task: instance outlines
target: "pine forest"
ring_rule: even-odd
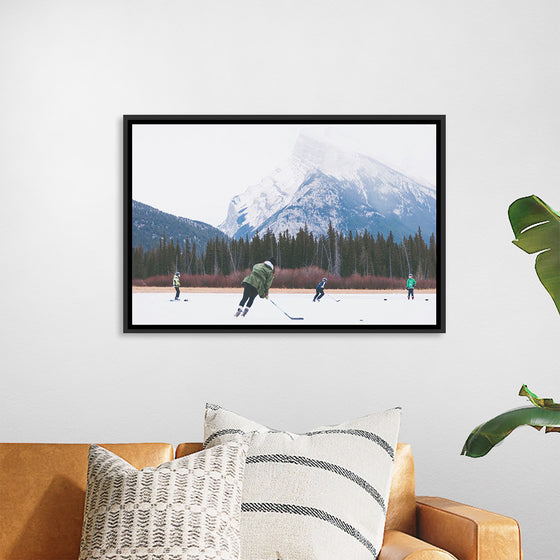
[[[419,227],[417,234],[395,240],[391,231],[386,239],[380,232],[375,235],[368,232],[343,234],[336,232],[330,223],[327,235],[315,235],[303,227],[294,236],[287,232],[276,235],[268,230],[263,236],[257,232],[251,239],[245,238],[236,239],[214,238],[209,240],[203,249],[199,249],[188,237],[180,241],[166,238],[165,234],[149,249],[139,246],[132,250],[132,276],[134,285],[169,286],[172,275],[178,270],[181,274],[181,284],[185,286],[238,287],[253,265],[271,258],[276,260],[278,270],[273,287],[286,288],[311,288],[324,275],[328,277],[329,287],[351,289],[382,289],[401,288],[405,278],[412,272],[420,287],[434,289],[436,285],[436,240],[433,233],[426,244]]]

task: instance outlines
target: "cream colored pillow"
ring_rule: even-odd
[[[205,447],[210,447],[254,431],[249,446],[244,482],[241,521],[241,556],[243,560],[283,559],[292,560],[371,560],[376,559],[382,544],[385,519],[401,413],[400,407],[333,426],[323,426],[301,435],[272,429],[214,405],[207,405],[205,424]]]
[[[138,470],[116,455],[98,445],[91,445],[89,453],[86,500],[79,560],[105,559],[121,560],[238,560],[240,547],[239,530],[242,478],[244,473],[247,445],[238,441],[225,444],[154,467]]]

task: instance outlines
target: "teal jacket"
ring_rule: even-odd
[[[257,289],[258,294],[261,298],[265,298],[268,294],[268,292],[273,280],[273,270],[263,263],[259,263],[254,265],[251,273],[243,279],[243,282],[249,284]]]
[[[408,289],[412,289],[416,286],[416,282],[414,278],[408,278],[407,281],[407,287]]]

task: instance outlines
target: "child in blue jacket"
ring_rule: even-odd
[[[327,278],[322,278],[321,282],[316,286],[316,291],[313,301],[314,303],[315,301],[319,302],[324,295],[324,289],[325,285],[327,282]]]

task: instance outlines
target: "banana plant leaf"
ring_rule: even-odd
[[[499,415],[475,428],[468,437],[460,454],[475,458],[484,456],[496,445],[502,441],[516,428],[523,425],[528,425],[540,430],[544,427],[546,432],[560,432],[560,406],[551,399],[540,399],[523,384],[519,394],[528,398],[534,405],[511,410]]]
[[[538,252],[535,263],[536,272],[541,282],[551,296],[560,314],[560,215],[551,208],[537,196],[533,195],[518,199],[511,204],[508,210],[509,219],[516,239],[512,242],[526,252],[530,254]]]

